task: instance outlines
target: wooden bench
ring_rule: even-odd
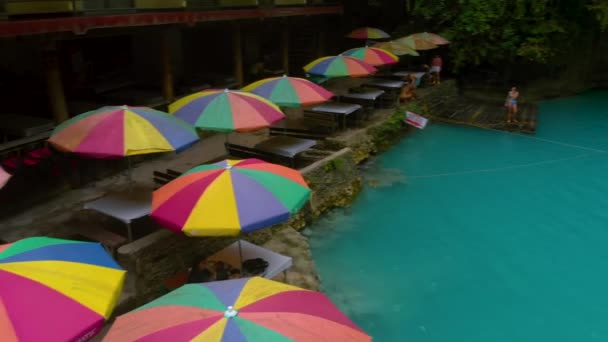
[[[116,250],[121,246],[127,243],[128,241],[127,237],[117,234],[97,226],[91,225],[84,225],[78,229],[77,234],[82,236],[93,241],[96,241],[102,244],[107,251],[113,256],[115,256]]]
[[[331,114],[309,111],[304,111],[303,116],[303,121],[312,127],[319,128],[324,132],[335,132],[339,127],[339,123],[336,119],[336,116]]]
[[[153,172],[153,180],[156,185],[161,186],[166,184],[170,182],[183,174],[181,172],[170,169],[166,169],[166,172],[154,171]]]

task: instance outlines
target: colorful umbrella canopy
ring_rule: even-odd
[[[106,252],[100,244],[43,237],[34,237],[21,240],[12,244],[0,245],[0,342],[75,341],[87,341],[96,335],[102,327],[105,320],[109,318],[113,309],[119,298],[126,274]]]
[[[446,45],[450,43],[448,40],[434,33],[423,32],[421,33],[417,33],[410,35],[415,39],[419,39],[427,41],[432,43],[436,45]]]
[[[390,38],[390,35],[381,29],[369,27],[364,27],[353,30],[346,36],[350,38],[361,39],[383,39]]]
[[[412,35],[406,37],[397,39],[392,42],[408,46],[416,50],[427,50],[434,49],[438,47],[437,45],[429,41],[422,39],[416,37]]]
[[[12,176],[12,175],[7,172],[6,171],[1,165],[0,168],[0,189],[2,189],[6,184]]]
[[[358,327],[331,302],[324,294],[258,277],[254,277],[199,284],[188,284],[133,311],[117,318],[103,341],[170,341],[174,342],[195,341],[262,341],[266,342],[301,341],[371,341],[371,337]]]
[[[329,77],[341,77],[350,76],[354,77],[361,76],[367,76],[376,72],[377,70],[375,67],[361,60],[351,57],[338,55],[340,56],[328,56],[320,58],[310,63],[303,68],[307,73]]]
[[[143,154],[178,151],[190,146],[199,139],[195,129],[186,123],[167,114],[147,107],[107,106],[99,109],[81,114],[74,117],[58,126],[53,132],[49,142],[60,150],[98,158],[112,158]]]
[[[283,76],[279,77],[267,78],[253,83],[243,88],[242,91],[248,91],[263,97],[281,106],[288,107],[296,107],[312,105],[325,102],[332,98],[334,94],[322,87],[308,80],[301,78]]]
[[[210,89],[195,93],[185,97],[168,106],[171,113],[198,128],[215,131],[226,132],[246,132],[258,130],[269,126],[285,117],[278,106],[260,96],[242,91]]]
[[[356,48],[345,51],[341,55],[353,57],[366,62],[371,65],[376,66],[394,64],[398,62],[399,58],[395,55],[389,51],[378,48],[372,47],[363,47],[361,48]]]
[[[393,41],[387,42],[381,42],[377,43],[372,46],[373,47],[385,50],[391,52],[396,55],[400,56],[402,55],[406,55],[419,56],[419,54],[416,50],[409,46],[397,43]]]
[[[298,171],[282,166],[265,162],[257,159],[246,159],[244,160],[226,160],[213,164],[197,166],[153,193],[151,217],[168,229],[191,236],[220,236],[237,235],[241,232],[249,232],[285,221],[307,203],[311,191]]]

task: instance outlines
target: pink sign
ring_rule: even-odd
[[[0,189],[3,188],[8,181],[11,177],[12,176],[8,173],[0,166]]]
[[[408,111],[407,113],[406,111],[406,117],[405,121],[406,123],[411,125],[420,129],[424,129],[428,123],[428,119],[414,113]]]

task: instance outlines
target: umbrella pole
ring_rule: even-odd
[[[244,272],[243,267],[243,257],[242,252],[241,239],[239,239],[238,242],[239,251],[240,263],[241,276],[242,276]]]
[[[126,157],[128,166],[127,175],[128,186],[128,190],[131,191],[132,189],[133,178],[132,177],[132,170],[131,159],[130,157]]]

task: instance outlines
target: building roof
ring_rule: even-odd
[[[0,21],[0,37],[11,37],[61,32],[72,32],[76,34],[85,34],[90,30],[94,29],[128,27],[179,24],[194,25],[201,22],[237,20],[237,19],[268,18],[331,14],[343,14],[343,6],[310,6],[306,7],[262,8],[226,10],[192,11],[178,11],[133,13],[116,15],[80,16],[45,19],[37,19],[6,21]]]

